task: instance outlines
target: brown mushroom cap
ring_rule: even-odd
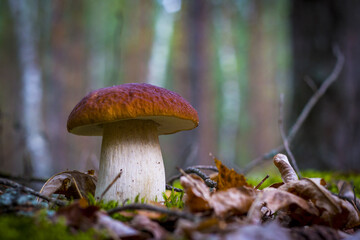
[[[118,121],[134,119],[152,120],[159,124],[158,131],[159,134],[169,134],[184,130],[189,130],[198,126],[198,115],[196,111],[186,100],[176,93],[163,88],[144,83],[130,83],[96,90],[91,92],[80,101],[71,112],[68,119],[67,126],[68,131],[74,134],[89,136],[101,136],[103,132],[103,124],[112,123]]]

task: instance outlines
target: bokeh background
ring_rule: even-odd
[[[292,125],[307,101],[331,72],[336,62],[332,49],[336,43],[345,56],[346,62],[338,81],[334,84],[316,106],[300,131],[291,147],[301,168],[334,169],[347,171],[360,169],[358,162],[360,154],[359,94],[360,32],[360,2],[354,1],[318,0],[224,0],[130,0],[109,0],[105,1],[83,0],[7,0],[2,0],[0,7],[0,172],[16,176],[32,176],[45,178],[66,169],[84,171],[91,169],[97,170],[101,143],[101,137],[86,137],[69,134],[66,129],[67,118],[72,109],[89,91],[103,87],[132,82],[145,82],[170,89],[182,95],[198,110],[200,122],[198,129],[160,137],[167,175],[174,174],[176,166],[183,167],[199,164],[214,164],[210,152],[229,166],[240,170],[254,158],[281,144],[278,124],[279,112],[279,94],[285,94],[286,130]]]

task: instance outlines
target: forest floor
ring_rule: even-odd
[[[214,159],[216,166],[196,166],[179,170],[179,175],[171,178],[165,194],[163,201],[146,202],[138,197],[132,202],[128,201],[121,203],[113,201],[108,202],[96,200],[89,192],[94,193],[96,180],[92,172],[82,173],[75,171],[62,172],[50,178],[38,192],[5,178],[0,178],[0,239],[157,239],[304,239],[360,239],[360,232],[357,231],[360,225],[359,200],[356,195],[358,189],[354,186],[360,186],[360,177],[353,175],[342,175],[333,173],[305,172],[300,180],[284,155],[279,154],[273,158],[282,178],[265,176],[262,180],[249,179],[222,164],[220,160]]]

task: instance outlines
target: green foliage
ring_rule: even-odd
[[[95,235],[97,239],[105,239],[105,236],[101,236],[98,234],[96,234],[94,230],[90,230],[86,232],[81,232],[73,234],[68,229],[63,222],[53,223],[43,217],[38,217],[36,218],[32,217],[9,215],[2,215],[0,218],[0,230],[1,228],[0,238],[3,240],[16,240],[20,239],[35,240],[62,240],[73,239],[79,240],[94,239]]]
[[[166,197],[168,196],[164,193],[163,192],[164,203],[166,207],[171,208],[177,208],[182,209],[184,206],[183,197],[184,193],[182,192],[175,192],[173,188],[169,197]]]
[[[308,178],[321,178],[325,180],[327,184],[327,188],[332,192],[334,193],[338,193],[338,190],[336,184],[337,181],[342,180],[352,183],[355,188],[355,192],[358,198],[360,198],[360,175],[358,174],[347,174],[328,171],[326,171],[307,170],[302,172],[302,176]],[[263,189],[275,183],[282,182],[280,175],[270,175],[268,179],[261,185],[260,189]],[[247,182],[255,186],[262,180],[258,177],[248,176],[247,178]]]
[[[327,171],[328,172],[312,170],[307,170],[302,173],[303,177],[312,178],[322,178],[327,182],[327,186],[329,190],[335,193],[338,193],[338,189],[336,185],[336,181],[343,180],[353,184],[354,187],[355,185],[355,191],[357,198],[360,198],[360,176],[359,174],[351,173],[343,173]]]

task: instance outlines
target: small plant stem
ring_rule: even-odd
[[[269,178],[269,175],[266,175],[262,180],[255,188],[255,189],[259,189],[262,184]]]

